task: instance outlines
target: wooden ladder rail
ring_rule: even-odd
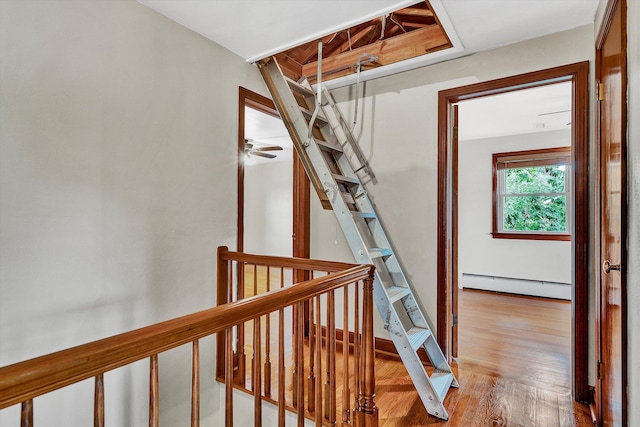
[[[192,373],[191,426],[198,427],[200,402],[199,385],[200,364],[199,357],[199,339],[215,334],[226,336],[227,361],[226,372],[231,374],[233,365],[231,331],[233,327],[250,320],[259,324],[262,317],[273,312],[282,312],[283,308],[308,301],[318,301],[321,296],[354,283],[373,281],[374,267],[365,265],[339,270],[338,263],[334,263],[335,272],[329,276],[315,278],[288,288],[273,290],[264,295],[230,303],[61,351],[0,368],[0,410],[21,403],[21,426],[33,426],[33,399],[89,378],[94,378],[94,426],[104,426],[104,373],[147,358],[150,362],[149,373],[149,426],[159,426],[159,354],[185,344],[192,343]],[[228,400],[227,426],[233,423],[233,390],[232,375],[229,375],[226,387]],[[363,415],[363,425],[375,427],[367,413]],[[290,263],[302,266],[306,260],[292,259]],[[357,386],[363,390],[373,390],[373,384]],[[227,275],[228,269],[218,272],[219,278]],[[372,297],[364,300],[364,304],[373,305]],[[262,402],[261,394],[256,392],[256,402]],[[261,418],[256,415],[255,424],[261,426]],[[228,251],[222,249],[219,253],[230,255]],[[370,340],[363,338],[363,342],[374,341],[371,335]],[[373,348],[363,351],[373,353]],[[252,260],[259,256],[247,256]],[[273,257],[261,257],[265,260]]]

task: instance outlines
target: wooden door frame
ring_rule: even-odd
[[[622,424],[626,426],[628,421],[627,414],[628,397],[627,392],[627,332],[627,298],[626,267],[628,259],[627,246],[627,225],[628,213],[626,177],[627,127],[627,104],[623,101],[620,120],[621,124],[621,179],[623,184],[621,188],[621,236],[620,263],[622,267],[621,272],[621,331],[622,365],[621,369],[622,381]],[[621,57],[624,65],[621,71],[623,94],[627,91],[628,85],[626,61],[627,61],[627,0],[608,0],[596,41],[595,46],[595,58],[596,82],[600,84],[602,73],[602,64],[600,60],[606,37],[610,29],[617,7],[621,8],[622,41],[623,51]],[[595,329],[596,333],[596,360],[598,364],[602,359],[602,322],[604,313],[602,301],[602,286],[600,265],[602,240],[599,231],[595,235],[596,241],[595,263],[596,269],[596,289],[595,293],[596,303]],[[601,182],[601,103],[597,99],[596,106],[596,113],[595,154],[596,162],[595,172],[596,182]],[[600,185],[596,185],[596,192],[595,223],[600,231],[602,226],[601,203],[602,194]],[[602,422],[601,391],[600,378],[596,378],[595,397],[596,414],[598,422]]]
[[[243,87],[239,87],[238,118],[238,136],[237,205],[237,250],[241,253],[244,249],[244,150],[245,107],[250,107],[276,118],[281,118],[272,100]],[[292,190],[293,204],[292,257],[310,258],[310,182],[294,149],[293,158],[293,186]]]
[[[589,61],[577,63],[439,91],[438,116],[438,249],[437,338],[445,354],[451,359],[453,293],[458,280],[452,276],[453,265],[457,260],[457,239],[450,238],[458,217],[454,211],[456,192],[453,180],[455,160],[451,158],[454,152],[450,130],[452,105],[461,101],[566,81],[572,82],[572,151],[574,194],[574,232],[572,242],[573,259],[572,316],[572,379],[572,389],[574,398],[579,401],[587,402],[589,398],[588,374],[589,370],[588,359],[589,337],[588,316],[589,298],[588,287],[589,245]]]

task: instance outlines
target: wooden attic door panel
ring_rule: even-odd
[[[323,76],[326,72],[326,77],[337,78],[354,72],[353,65],[357,63],[362,54],[377,55],[378,59],[373,66],[382,66],[423,55],[450,47],[451,43],[442,29],[436,24],[387,39],[323,59]],[[303,65],[301,73],[314,83],[317,75],[317,61]],[[338,69],[342,70],[337,72],[331,72]]]
[[[323,41],[322,58],[323,79],[328,80],[355,73],[357,64],[363,55],[377,56],[377,60],[363,63],[363,69],[370,69],[417,57],[453,46],[427,0],[403,8],[324,36],[316,40],[310,41],[274,55],[284,73],[293,80],[299,80],[303,75],[312,83],[316,83],[318,52],[318,41]]]

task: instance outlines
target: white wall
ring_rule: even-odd
[[[292,197],[293,177],[293,161],[283,161],[281,162],[267,162],[245,166],[245,186],[244,251],[250,253],[285,256],[292,256],[292,219],[293,201]]]
[[[215,302],[215,258],[217,245],[236,246],[236,158],[238,85],[266,93],[258,71],[233,54],[132,0],[56,1],[2,0],[0,7],[0,361],[1,366],[213,306]],[[106,376],[107,418],[109,425],[144,425],[148,414],[148,362],[137,363],[129,378],[119,372]],[[160,356],[162,425],[188,425],[189,350],[183,349]],[[92,383],[74,386],[68,401],[53,397],[35,399],[36,424],[75,426],[91,424]],[[213,340],[202,342],[203,425],[217,425],[212,416],[220,406],[218,386],[213,383]],[[0,425],[17,425],[19,417],[16,407],[0,412]]]
[[[463,85],[576,62],[593,59],[593,25],[583,27],[528,41],[372,81],[366,83],[366,96],[359,109],[362,115],[356,130],[364,150],[378,179],[378,184],[367,187],[412,283],[434,327],[436,318],[437,276],[437,125],[438,91]],[[333,234],[314,227],[312,231],[312,257],[326,258],[336,253],[351,253],[335,247]],[[334,95],[349,118],[353,115],[355,91],[352,87],[334,90]]]
[[[235,177],[236,139],[237,85],[266,93],[255,70],[225,50],[132,1],[6,0],[0,1],[0,330],[0,366],[210,306],[215,302],[215,246],[235,243]],[[593,58],[593,28],[588,26],[367,83],[362,141],[381,183],[368,187],[425,307],[435,316],[436,269],[436,123],[438,90]],[[634,121],[640,110],[640,2],[628,1],[629,60],[629,309],[629,402],[640,401],[640,313],[632,308],[640,305],[640,127]],[[122,375],[107,376],[108,423],[138,426],[146,421],[146,362],[142,362],[135,378],[126,381]],[[171,394],[162,386],[163,426],[188,424],[186,361],[169,355],[172,365],[161,362],[162,382],[175,376]],[[79,408],[90,408],[91,384],[82,385],[68,403],[36,399],[36,423],[72,426],[90,424],[90,414],[74,416]],[[312,257],[349,260],[351,254],[340,235],[335,246],[335,220],[313,202]],[[224,402],[211,382],[213,365],[203,365],[203,393],[205,425],[215,425],[212,415]],[[347,111],[353,112],[352,89],[335,91]],[[630,425],[640,425],[640,405],[629,404]],[[0,411],[0,425],[16,422],[17,411]],[[211,341],[203,344],[203,360],[213,360]],[[123,394],[109,393],[118,387]]]
[[[571,146],[571,130],[540,132],[520,135],[459,141],[458,214],[459,248],[459,282],[461,287],[466,281],[461,274],[468,274],[492,276],[571,284],[571,242],[563,241],[496,239],[492,238],[492,183],[493,153]],[[517,293],[529,293],[520,287],[507,287],[506,291]],[[461,113],[460,126],[464,126],[464,118]],[[570,286],[564,286],[567,290],[570,299]]]

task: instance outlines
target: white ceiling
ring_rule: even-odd
[[[143,4],[214,41],[250,62],[378,16],[388,12],[418,2],[414,0],[182,0],[137,0]],[[454,48],[448,51],[424,56],[440,61],[573,28],[593,22],[598,0],[430,0],[431,4],[454,43]]]
[[[469,140],[500,136],[514,135],[567,129],[571,129],[572,82],[565,82],[491,96],[465,101],[459,103],[459,140]]]

